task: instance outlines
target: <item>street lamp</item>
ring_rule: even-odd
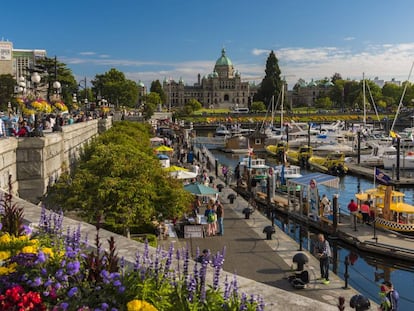
[[[34,95],[37,96],[37,86],[40,82],[41,81],[41,77],[38,72],[33,72],[31,76],[31,81],[33,84]]]

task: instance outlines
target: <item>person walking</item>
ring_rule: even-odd
[[[347,207],[350,213],[351,219],[351,225],[354,226],[356,225],[356,219],[358,211],[358,206],[354,200],[355,199],[351,199],[350,202]]]
[[[218,229],[217,235],[218,235],[222,236],[224,233],[223,219],[224,213],[223,206],[220,201],[217,200],[216,203],[216,213],[217,217]]]
[[[328,241],[327,241],[322,233],[321,233],[316,237],[318,238],[315,245],[314,250],[314,252],[316,256],[319,260],[320,264],[321,282],[326,285],[330,284],[329,275],[329,271],[330,257],[332,256],[331,251],[331,249]]]
[[[382,296],[381,303],[381,304],[378,310],[383,311],[398,311],[399,309],[399,293],[394,289],[393,284],[389,281],[384,281],[381,286],[381,291],[380,295]]]
[[[360,209],[362,215],[362,219],[363,223],[367,224],[369,223],[369,219],[370,207],[369,201],[365,201],[365,202],[361,204]]]

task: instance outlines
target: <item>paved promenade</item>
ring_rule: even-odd
[[[299,252],[297,243],[276,226],[276,231],[271,240],[266,240],[266,234],[262,232],[264,227],[271,224],[270,220],[257,211],[252,214],[249,219],[245,219],[242,210],[249,204],[239,195],[232,205],[227,198],[228,194],[235,192],[229,187],[225,187],[219,195],[224,207],[224,235],[201,238],[176,239],[172,242],[183,247],[186,243],[191,249],[194,257],[198,247],[200,251],[206,248],[214,253],[225,248],[226,252],[225,257],[224,270],[238,275],[282,290],[284,298],[283,308],[275,308],[269,307],[268,310],[301,310],[295,305],[300,301],[312,301],[307,305],[306,310],[337,310],[338,299],[341,295],[346,301],[346,309],[349,309],[349,302],[351,297],[359,293],[352,289],[343,289],[344,281],[330,271],[330,285],[325,285],[316,280],[320,275],[319,261],[307,251],[301,251],[309,257],[309,262],[304,268],[309,271],[311,281],[305,289],[295,289],[287,279],[292,273],[292,264],[296,269],[296,265],[292,261],[293,256]],[[171,243],[171,239],[163,242],[165,246]],[[375,310],[376,304],[371,301],[371,308]]]

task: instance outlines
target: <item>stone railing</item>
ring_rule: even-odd
[[[63,131],[57,132],[48,132],[42,137],[26,137],[18,138],[12,137],[0,139],[0,188],[4,190],[8,189],[8,182],[10,174],[13,192],[22,198],[35,204],[39,203],[42,197],[47,191],[48,186],[52,185],[59,177],[64,167],[71,168],[75,165],[76,161],[79,157],[82,147],[100,133],[105,131],[112,126],[112,118],[92,120],[61,127]]]

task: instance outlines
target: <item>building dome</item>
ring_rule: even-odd
[[[141,87],[145,87],[144,83],[140,80],[138,83],[138,86]]]
[[[222,50],[222,54],[220,58],[216,60],[216,66],[233,66],[232,62],[231,61],[227,56],[226,58],[225,52],[226,54],[224,47]]]

